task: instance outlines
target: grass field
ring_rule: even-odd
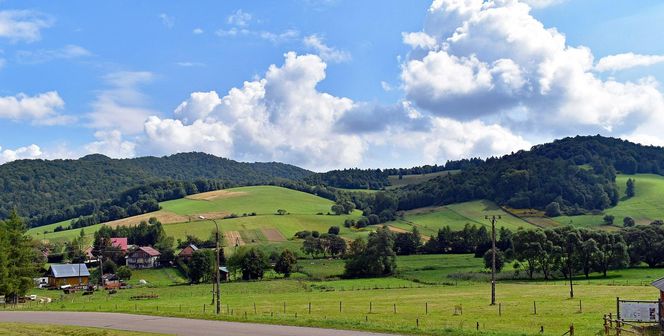
[[[430,180],[439,176],[450,174],[455,174],[459,172],[459,170],[447,170],[433,173],[425,174],[421,174],[403,175],[401,180],[398,175],[392,175],[388,177],[390,185],[387,189],[392,189],[401,187],[412,184],[417,184],[426,181]]]
[[[617,175],[616,182],[620,192],[621,199],[616,207],[604,210],[604,213],[615,216],[614,226],[622,226],[624,217],[629,216],[635,219],[637,224],[647,224],[656,219],[664,219],[664,208],[662,205],[662,199],[664,199],[664,176],[648,174],[638,174],[634,175]],[[581,216],[563,216],[552,218],[554,220],[562,224],[569,224],[581,227],[598,227],[603,225],[603,219],[604,215],[583,215]],[[636,195],[628,199],[624,199],[626,182],[628,178],[632,178],[636,180],[635,187]]]
[[[475,323],[480,323],[480,330],[490,335],[536,335],[542,325],[546,335],[562,335],[570,324],[574,324],[578,335],[593,335],[601,329],[601,315],[615,310],[615,296],[633,299],[652,299],[658,296],[657,289],[641,286],[576,285],[576,300],[567,299],[567,284],[545,284],[499,283],[497,287],[497,299],[501,306],[501,316],[497,307],[488,305],[490,287],[488,283],[468,283],[457,285],[428,286],[401,279],[387,278],[314,282],[299,280],[280,280],[222,284],[223,319],[245,321],[410,333],[460,335],[474,335]],[[31,306],[30,309],[103,311],[138,313],[213,319],[209,285],[128,289],[111,296],[100,293],[85,297],[75,293],[47,306]],[[159,293],[159,299],[138,301],[129,299],[132,295]],[[454,315],[455,305],[462,305],[463,315]],[[583,311],[579,313],[578,300],[583,302]],[[537,304],[537,316],[533,312],[533,301]],[[38,290],[37,294],[48,295],[52,293]]]
[[[181,222],[163,221],[166,234],[183,240],[188,234],[207,240],[216,226],[209,220],[199,220],[198,216],[202,215],[208,218],[216,218],[222,232],[236,232],[242,239],[243,243],[252,244],[279,244],[292,238],[296,232],[304,230],[326,232],[330,226],[338,225],[341,229],[341,235],[350,239],[367,235],[368,231],[356,231],[342,227],[344,220],[350,218],[359,218],[362,212],[356,211],[351,215],[337,216],[327,215],[333,202],[314,195],[279,187],[269,186],[254,186],[237,188],[191,196],[186,198],[161,203],[162,210],[153,214],[166,216],[170,219],[181,218]],[[76,229],[57,232],[51,232],[58,225],[69,226],[69,221],[28,230],[36,239],[46,239],[50,241],[63,241],[78,237],[80,230]],[[86,236],[90,238],[103,224],[99,224],[84,228]],[[136,224],[147,215],[143,215],[139,218],[133,217],[122,221],[126,225]],[[240,217],[226,219],[218,218],[235,213]],[[279,208],[287,211],[288,215],[275,215]],[[241,216],[255,212],[255,216]],[[44,235],[43,231],[51,231]]]
[[[96,328],[82,327],[65,326],[38,324],[6,323],[0,323],[0,335],[13,336],[49,336],[53,335],[68,336],[129,336],[152,335],[156,336],[161,334],[138,332],[133,332],[117,330]]]
[[[481,200],[436,207],[430,207],[417,209],[405,212],[403,220],[398,220],[388,224],[404,230],[411,230],[412,226],[416,226],[423,235],[433,235],[437,233],[438,229],[448,225],[454,230],[459,230],[463,228],[465,224],[478,225],[490,227],[490,222],[484,218],[487,215],[500,215],[501,219],[497,223],[497,227],[504,227],[515,230],[521,227],[528,228],[533,226],[533,225],[519,218],[505,212],[492,202],[485,200]]]
[[[302,271],[312,278],[328,278],[324,281],[317,281],[295,273],[292,279],[279,279],[256,282],[232,282],[222,284],[222,319],[240,321],[393,332],[409,334],[455,335],[537,335],[542,325],[546,335],[562,335],[572,323],[578,335],[593,335],[600,331],[602,323],[601,315],[615,311],[615,298],[650,300],[658,298],[658,291],[647,284],[664,275],[664,269],[637,268],[610,272],[606,279],[594,273],[588,281],[578,276],[575,280],[575,300],[568,299],[568,283],[563,280],[554,281],[511,279],[509,271],[503,272],[497,286],[497,300],[500,304],[500,315],[497,306],[488,305],[490,288],[488,277],[481,260],[470,255],[414,255],[397,257],[398,273],[395,277],[364,279],[337,279],[343,273],[343,260],[299,260]],[[186,285],[174,269],[135,270],[131,282],[135,287],[112,295],[99,291],[90,297],[79,294],[62,295],[60,291],[32,290],[29,294],[54,298],[54,302],[47,305],[31,303],[13,309],[72,311],[103,311],[213,319],[218,318],[212,313],[210,284]],[[160,298],[153,300],[132,300],[131,295],[158,294]],[[461,273],[484,275],[463,280],[455,276]],[[137,286],[139,278],[150,282],[147,286]],[[462,306],[463,314],[454,315],[456,305]],[[476,323],[480,323],[480,333],[475,333]],[[533,301],[537,306],[537,315],[533,311]],[[583,309],[579,312],[579,299]]]

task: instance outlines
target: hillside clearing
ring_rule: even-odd
[[[435,178],[441,176],[449,174],[457,174],[460,170],[447,170],[443,171],[425,174],[420,174],[402,175],[402,178],[400,180],[398,175],[391,175],[387,177],[391,185],[385,189],[393,189],[402,187],[408,185],[421,183]]]
[[[631,216],[637,224],[648,224],[657,219],[664,219],[664,208],[661,203],[664,198],[664,176],[649,174],[643,174],[629,175],[619,174],[616,178],[616,183],[618,187],[621,199],[617,206],[604,210],[604,214],[592,215],[570,216],[562,216],[551,218],[561,224],[583,227],[601,227],[604,223],[603,218],[605,214],[614,215],[614,226],[622,226],[624,217]],[[626,181],[630,178],[635,179],[636,193],[634,197],[630,198],[625,198]]]
[[[490,223],[484,216],[500,215],[501,219],[497,221],[497,227],[505,227],[511,230],[516,230],[521,227],[526,228],[533,227],[533,224],[527,222],[504,211],[493,202],[486,200],[475,201],[453,204],[443,206],[422,208],[406,211],[402,219],[389,223],[390,226],[409,231],[411,230],[413,226],[417,227],[423,235],[431,236],[436,234],[439,229],[445,226],[449,226],[455,231],[463,229],[466,224],[490,227]]]

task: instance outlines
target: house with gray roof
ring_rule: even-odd
[[[48,274],[48,283],[50,287],[60,287],[66,285],[77,287],[78,286],[87,286],[89,281],[90,274],[86,265],[81,263],[82,264],[54,264],[49,267]]]

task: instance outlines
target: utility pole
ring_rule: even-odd
[[[491,285],[491,305],[495,305],[495,293],[496,277],[495,279],[496,271],[496,233],[495,224],[498,219],[502,219],[500,215],[496,215],[488,216],[488,215],[484,218],[491,221],[492,231],[492,262]]]
[[[215,282],[213,285],[213,295],[216,290],[216,310],[217,315],[220,315],[221,310],[220,291],[220,269],[219,271],[220,266],[219,251],[220,246],[219,241],[220,236],[219,233],[219,228],[218,224],[215,219],[211,219],[215,225],[216,229],[215,236],[216,245],[215,252],[215,261],[216,259],[215,266]],[[199,216],[200,219],[204,220],[207,219],[203,216]],[[216,289],[215,291],[215,283],[216,285]],[[213,299],[214,302],[214,296]]]

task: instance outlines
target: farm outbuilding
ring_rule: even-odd
[[[178,255],[178,259],[179,258],[183,260],[190,260],[194,252],[198,250],[198,246],[197,248],[194,244],[189,244],[189,245],[182,249]]]
[[[58,287],[66,285],[75,286],[87,286],[89,281],[90,274],[86,264],[55,264],[50,266],[48,273],[48,285],[51,287]]]

